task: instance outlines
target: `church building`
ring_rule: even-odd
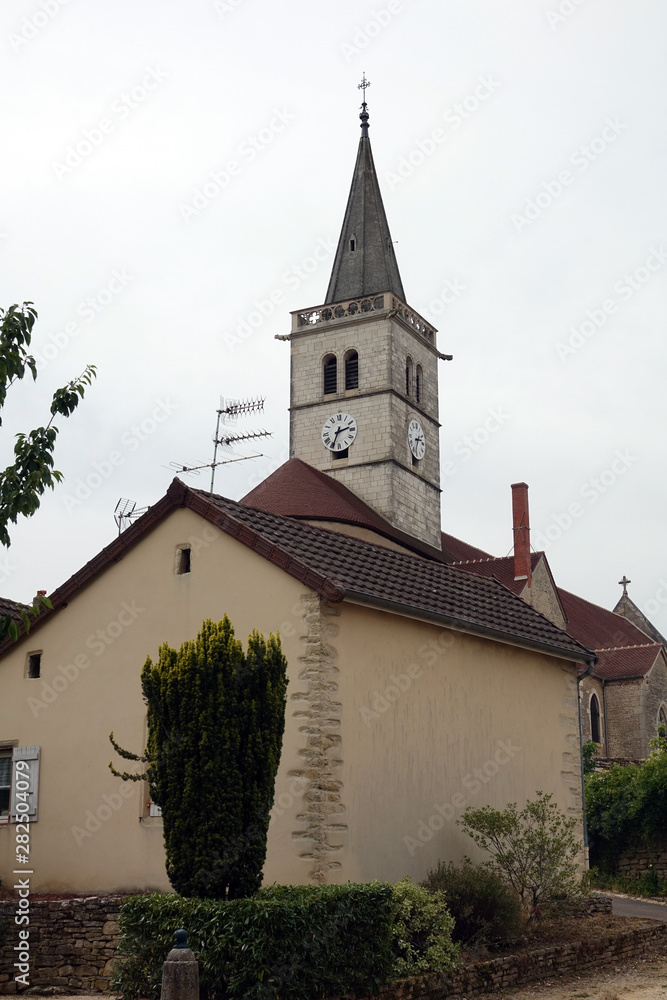
[[[109,772],[111,730],[123,747],[140,750],[146,743],[146,714],[140,687],[141,667],[166,642],[175,647],[196,636],[204,619],[229,616],[241,640],[252,631],[279,633],[289,667],[285,734],[269,831],[265,880],[286,883],[421,879],[439,862],[479,856],[456,822],[467,806],[522,804],[541,789],[582,826],[579,687],[595,667],[595,653],[566,629],[556,599],[548,596],[547,569],[534,569],[533,601],[495,574],[475,570],[474,549],[441,532],[438,400],[438,350],[435,329],[406,301],[375,171],[364,101],[358,152],[331,278],[323,304],[294,311],[286,340],[291,354],[290,460],[239,502],[173,482],[164,497],[53,593],[29,634],[0,648],[0,878],[11,877],[15,855],[14,825],[19,815],[16,761],[27,775],[34,891],[167,890],[160,816],[142,783],[125,784]]]

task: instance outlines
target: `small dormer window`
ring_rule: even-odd
[[[177,549],[176,560],[176,573],[179,575],[187,574],[191,572],[191,549],[189,545],[187,546],[181,546]]]

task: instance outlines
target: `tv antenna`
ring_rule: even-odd
[[[132,520],[140,516],[148,510],[148,507],[138,508],[136,502],[125,498],[120,498],[114,511],[114,519],[118,527],[118,534],[120,535],[124,529],[124,522],[126,522],[125,527],[128,527]]]
[[[217,417],[215,433],[213,437],[214,449],[212,462],[194,466],[187,466],[172,462],[171,467],[180,472],[198,474],[201,469],[211,468],[212,472],[209,493],[213,493],[216,468],[220,465],[224,465],[255,458],[262,457],[262,453],[217,460],[218,447],[229,448],[234,444],[239,442],[272,436],[271,432],[263,430],[242,433],[232,432],[225,432],[225,428],[236,424],[239,417],[262,412],[264,407],[265,397],[260,397],[246,400],[228,399],[221,397]],[[221,423],[224,429],[221,435]]]

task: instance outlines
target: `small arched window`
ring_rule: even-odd
[[[591,734],[591,738],[595,743],[600,743],[600,713],[599,702],[597,697],[594,693],[591,698],[590,707]]]
[[[335,355],[328,355],[324,358],[323,365],[323,394],[333,394],[337,392],[337,359]]]
[[[658,735],[663,738],[667,737],[667,711],[664,705],[662,705],[659,711],[658,718]]]
[[[358,389],[358,353],[354,350],[349,350],[345,356],[345,390]]]
[[[415,381],[415,398],[417,403],[422,403],[423,387],[423,373],[421,365],[417,365]]]
[[[407,396],[412,396],[413,380],[413,363],[411,357],[406,357],[405,378],[405,392]]]

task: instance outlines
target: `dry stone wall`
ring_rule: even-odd
[[[112,963],[117,947],[117,921],[123,897],[109,896],[65,900],[31,901],[29,915],[29,987],[54,986],[91,992],[109,991],[111,983]],[[0,901],[0,993],[17,993],[15,961],[17,956],[15,949],[19,944],[18,928],[14,921],[16,906],[16,900]],[[19,992],[26,987],[22,983]]]
[[[660,879],[667,879],[667,838],[655,844],[633,848],[621,854],[618,859],[617,866],[618,872],[625,875],[638,875],[652,868]]]

